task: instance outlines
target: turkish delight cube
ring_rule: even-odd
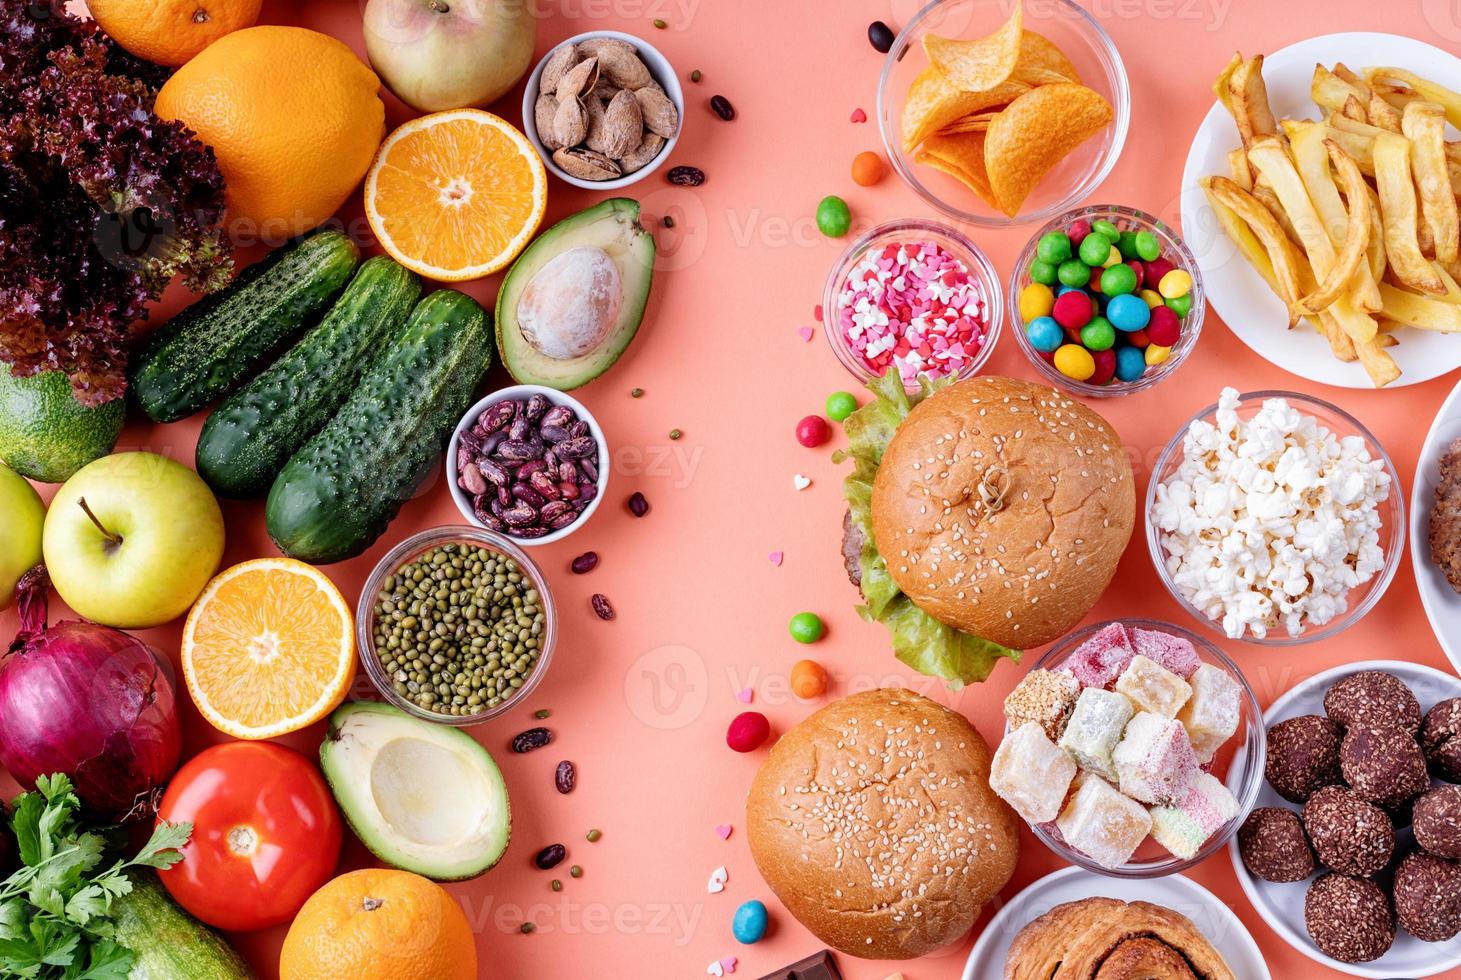
[[[1175,716],[1191,696],[1192,690],[1188,683],[1175,673],[1167,669],[1157,662],[1141,654],[1137,654],[1116,681],[1115,689],[1128,697],[1138,710],[1150,712],[1171,718]]]
[[[1060,740],[1060,746],[1067,751],[1081,768],[1097,773],[1113,781],[1119,778],[1112,763],[1112,752],[1120,741],[1127,724],[1135,712],[1129,700],[1122,694],[1097,688],[1087,688],[1082,691]]]
[[[1226,670],[1204,663],[1192,675],[1189,681],[1193,694],[1176,717],[1186,728],[1198,762],[1205,764],[1210,762],[1220,746],[1235,734],[1241,717],[1241,686]]]
[[[1029,823],[1039,823],[1053,819],[1058,814],[1070,784],[1076,773],[1076,765],[1069,755],[1049,739],[1039,724],[1028,721],[1005,736],[993,757],[989,782],[992,789]]]
[[[1150,811],[1153,838],[1175,856],[1184,860],[1193,857],[1205,842],[1239,812],[1239,803],[1220,781],[1208,773],[1199,772],[1189,785],[1185,794],[1173,804],[1153,807]]]
[[[1011,729],[1017,729],[1027,722],[1033,722],[1041,726],[1048,738],[1053,741],[1059,739],[1080,691],[1080,684],[1069,671],[1036,669],[1027,674],[1004,701],[1004,712]]]
[[[1112,623],[1099,631],[1079,646],[1067,659],[1064,665],[1084,687],[1106,688],[1110,686],[1125,668],[1135,654],[1135,649],[1126,627],[1119,623]]]
[[[1058,817],[1056,824],[1065,842],[1103,867],[1115,868],[1125,863],[1142,843],[1151,830],[1151,817],[1145,808],[1099,777],[1087,773],[1082,775],[1077,787]]]
[[[1138,628],[1133,628],[1132,639],[1135,652],[1156,662],[1184,679],[1192,675],[1201,664],[1201,660],[1192,642],[1186,638],[1163,632]]]
[[[1122,792],[1146,804],[1170,804],[1181,798],[1198,771],[1198,764],[1185,729],[1178,721],[1150,712],[1139,712],[1129,721],[1122,739],[1113,752],[1112,758]]]

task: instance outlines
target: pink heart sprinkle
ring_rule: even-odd
[[[854,124],[863,123],[867,121],[867,116],[863,109],[857,107],[853,112],[849,120]]]
[[[724,824],[715,826],[715,833],[723,840],[727,840],[731,835],[733,830],[732,825]]]
[[[728,956],[723,958],[719,961],[723,969],[728,973],[734,973],[739,960],[734,956]]]
[[[805,342],[809,342],[812,338],[814,333],[813,328],[806,326],[798,328],[797,332],[800,338]]]
[[[814,319],[818,322],[822,322],[823,318],[823,307],[819,304],[814,307]]]
[[[752,702],[754,695],[754,690],[748,687],[737,692],[736,696],[738,701],[747,705]]]
[[[775,566],[780,567],[783,561],[784,555],[782,551],[772,551],[768,557],[770,562]]]

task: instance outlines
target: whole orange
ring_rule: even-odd
[[[220,37],[234,31],[252,26],[258,17],[263,0],[88,0],[87,9],[103,30],[130,53],[146,60],[173,67],[182,65]]]
[[[309,898],[292,923],[280,953],[280,980],[476,980],[477,955],[469,922],[458,903],[439,885],[410,872],[382,869],[351,871],[332,880]]]
[[[182,121],[213,149],[226,183],[227,231],[237,242],[252,239],[276,243],[314,228],[335,213],[364,176],[384,135],[384,110],[377,76],[340,40],[300,27],[258,26],[233,32],[219,39],[178,70],[159,90],[154,111],[163,119]]]

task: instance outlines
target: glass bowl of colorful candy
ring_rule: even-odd
[[[924,219],[898,219],[878,225],[852,243],[833,267],[826,282],[823,306],[824,331],[837,359],[854,375],[867,382],[896,367],[909,391],[917,390],[920,374],[934,381],[951,376],[962,379],[976,374],[992,354],[1003,318],[1001,287],[992,263],[969,238],[947,225]]]
[[[1197,864],[1222,847],[1253,807],[1263,780],[1265,737],[1261,708],[1237,665],[1208,640],[1177,626],[1144,618],[1098,623],[1070,633],[1047,651],[1005,700],[1006,730],[992,764],[991,787],[1019,813],[1045,845],[1071,862],[1103,875],[1134,878],[1166,876]]]
[[[1153,216],[1132,208],[1109,205],[1075,209],[1049,222],[1030,240],[1018,259],[1008,285],[1010,312],[1017,341],[1032,363],[1051,382],[1078,396],[1103,397],[1129,394],[1153,386],[1176,369],[1195,346],[1203,323],[1205,306],[1200,274],[1193,254],[1171,228]]]

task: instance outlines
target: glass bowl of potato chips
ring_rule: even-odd
[[[1124,144],[1130,121],[1130,92],[1126,71],[1117,48],[1093,16],[1070,0],[1035,0],[1010,6],[1007,0],[936,0],[922,9],[903,29],[890,49],[878,84],[878,121],[888,157],[899,176],[931,205],[955,220],[987,228],[1046,221],[1089,195],[1108,176]]]

